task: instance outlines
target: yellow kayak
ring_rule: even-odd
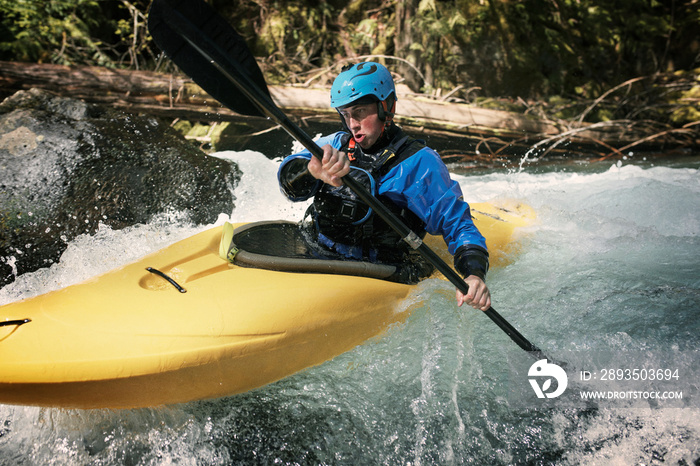
[[[407,318],[398,305],[416,286],[357,276],[313,273],[295,273],[240,267],[219,257],[222,228],[216,227],[187,238],[135,262],[80,284],[0,307],[0,403],[73,408],[125,408],[148,407],[230,395],[259,387],[335,357],[383,331],[389,325]],[[512,251],[515,228],[530,224],[535,215],[527,205],[513,203],[499,207],[489,204],[472,204],[476,224],[487,239],[493,263],[498,266]]]

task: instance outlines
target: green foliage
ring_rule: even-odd
[[[35,62],[48,62],[68,65],[77,64],[87,64],[105,66],[120,66],[127,65],[139,68],[139,62],[154,62],[155,55],[150,51],[150,40],[147,36],[145,11],[148,5],[148,0],[136,0],[132,2],[125,0],[0,0],[0,59]]]
[[[328,85],[344,62],[371,57],[383,61],[415,91],[430,92],[468,101],[492,96],[532,99],[561,94],[570,103],[557,108],[557,114],[574,116],[588,108],[582,101],[595,99],[633,78],[646,76],[650,79],[620,88],[586,114],[587,119],[603,120],[623,117],[643,106],[651,113],[651,99],[665,96],[687,109],[677,111],[673,121],[684,121],[697,115],[696,94],[678,95],[649,92],[646,86],[664,83],[651,78],[682,70],[688,71],[700,66],[700,11],[695,0],[514,0],[243,0],[238,2],[208,0],[247,40],[270,83],[311,82]],[[146,12],[151,0],[0,0],[0,59],[71,64],[88,64],[163,70],[162,57],[153,46],[146,30]],[[691,92],[686,87],[676,92]]]
[[[690,75],[693,79],[693,85],[687,89],[673,92],[672,98],[677,105],[672,112],[670,116],[670,121],[677,126],[681,126],[690,123],[695,123],[700,122],[700,68],[687,73],[679,73]]]
[[[688,46],[698,48],[697,32],[700,27],[700,17],[692,0],[680,0],[671,3],[646,0],[525,0],[514,2],[491,0],[486,1],[467,0],[460,2],[460,9],[468,21],[468,32],[458,37],[469,62],[474,64],[467,72],[469,79],[489,93],[534,97],[556,93],[569,94],[580,93],[580,97],[595,98],[607,89],[633,77],[668,71],[672,67],[689,67],[697,57],[685,53]]]
[[[147,9],[150,4],[150,0],[136,0],[132,1],[122,0],[111,24],[116,24],[113,35],[116,45],[113,49],[115,58],[119,66],[128,65],[134,68],[139,69],[158,62],[157,54],[147,29]]]
[[[100,43],[92,38],[89,32],[91,28],[98,27],[99,5],[96,0],[54,0],[49,2],[40,0],[0,0],[0,13],[3,17],[0,48],[0,53],[3,59],[13,58],[24,61],[71,63],[76,55],[72,54],[73,49],[78,49],[97,64],[105,64],[106,60],[100,49]]]
[[[327,2],[311,2],[300,0],[291,1],[267,1],[255,2],[256,10],[244,3],[237,7],[232,7],[226,10],[233,24],[240,23],[243,18],[257,18],[253,21],[236,29],[249,39],[248,43],[256,56],[267,57],[263,60],[275,62],[275,66],[268,69],[271,75],[272,81],[287,81],[290,77],[316,67],[328,66],[330,52],[333,47],[333,35],[329,26],[335,23],[331,17],[333,10]]]
[[[454,87],[451,78],[463,62],[461,54],[455,52],[459,50],[458,37],[461,30],[466,24],[466,20],[453,2],[437,2],[433,0],[421,0],[418,5],[417,13],[413,18],[411,27],[418,31],[418,40],[414,40],[412,48],[419,51],[425,65],[421,70],[425,75],[424,92],[437,88]]]

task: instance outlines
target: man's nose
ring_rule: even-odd
[[[348,126],[351,128],[359,128],[360,126],[360,120],[357,119],[352,116],[351,115],[348,119]]]

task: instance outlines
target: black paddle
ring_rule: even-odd
[[[290,120],[272,101],[264,78],[253,56],[242,37],[203,0],[153,0],[148,19],[149,30],[156,44],[187,74],[210,95],[237,113],[254,116],[266,116],[277,123],[316,157],[322,159],[323,151],[310,136]],[[360,199],[368,205],[402,237],[411,247],[415,249],[463,293],[467,294],[468,288],[463,279],[383,204],[369,193],[360,182],[346,175],[342,180]],[[491,307],[484,313],[490,318],[520,347],[538,359],[548,359],[541,350],[529,341]]]

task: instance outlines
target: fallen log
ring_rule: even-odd
[[[38,88],[50,91],[61,96],[110,105],[126,112],[151,114],[162,117],[206,122],[251,120],[251,117],[239,115],[220,104],[185,76],[136,70],[124,70],[92,66],[69,67],[60,65],[0,61],[0,97],[4,98],[19,90]],[[629,122],[609,122],[603,125],[578,122],[555,122],[511,112],[481,108],[466,104],[448,103],[406,95],[399,93],[397,122],[406,128],[414,131],[475,140],[476,147],[487,148],[494,156],[512,146],[527,148],[540,141],[566,141],[580,147],[589,146],[595,156],[609,156],[616,153],[617,148],[632,145],[643,139],[647,145],[659,147],[669,143],[679,145],[678,137],[685,137],[686,133],[668,131],[658,135],[632,126]],[[329,107],[328,90],[286,86],[270,86],[271,94],[277,105],[293,117],[337,122],[337,113]],[[697,136],[692,134],[679,144],[698,145]]]
[[[208,121],[214,119],[239,118],[240,116],[223,107],[189,79],[183,76],[145,71],[124,70],[92,66],[69,67],[60,65],[12,62],[0,62],[0,95],[3,99],[17,91],[37,88],[50,91],[60,96],[81,99],[87,102],[108,104],[129,112]]]
[[[223,107],[188,78],[180,75],[158,73],[147,71],[124,70],[91,66],[69,67],[60,65],[12,62],[0,62],[0,89],[6,96],[18,90],[37,88],[51,91],[65,97],[77,98],[92,102],[110,104],[129,110],[149,113],[179,115],[181,111],[191,115],[201,114],[203,118],[211,118],[211,113],[217,113],[225,119],[237,116],[234,112]],[[471,126],[521,132],[552,135],[560,132],[556,126],[550,123],[503,111],[485,109],[463,105],[410,99],[399,94],[400,117],[407,121],[439,128],[456,130],[465,129]],[[291,112],[337,115],[329,106],[328,89],[270,86],[271,93],[278,106]]]

